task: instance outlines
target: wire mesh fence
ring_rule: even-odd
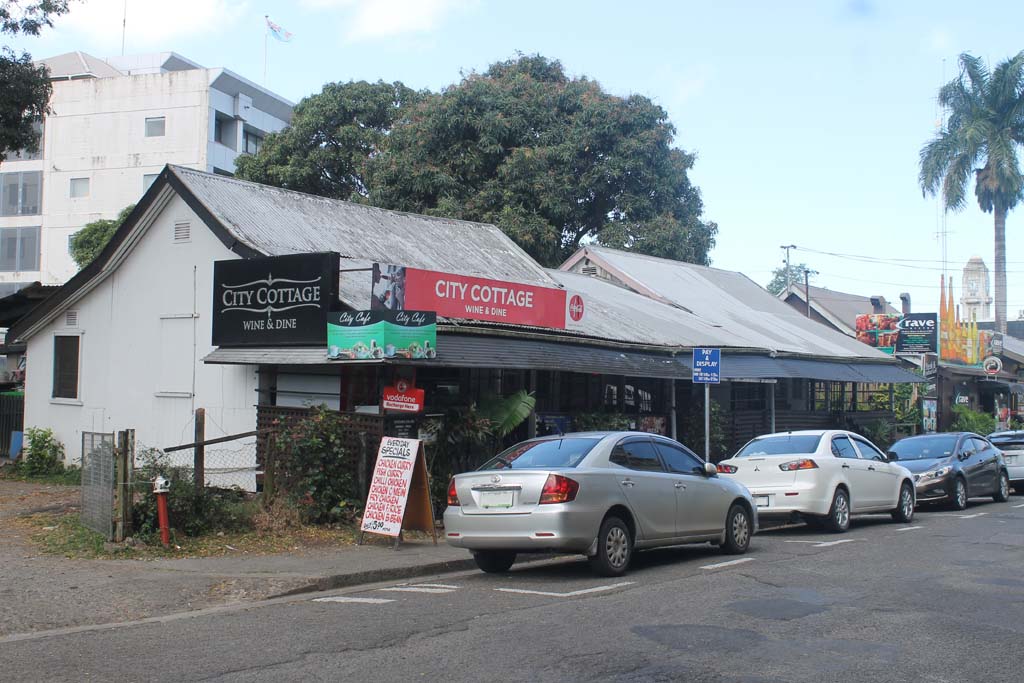
[[[115,477],[114,443],[114,433],[83,432],[81,456],[82,469],[81,484],[81,509],[80,518],[83,524],[110,539],[113,533]]]
[[[204,460],[204,486],[216,488],[238,488],[247,492],[256,492],[258,476],[261,472],[257,457],[257,437],[246,437],[238,440],[205,447]],[[165,452],[158,448],[139,443],[136,449],[135,468],[137,472],[145,471],[147,466],[158,460],[165,466],[175,468],[184,476],[194,481],[195,465],[195,454],[193,449],[188,449]]]

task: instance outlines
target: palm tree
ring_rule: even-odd
[[[959,56],[960,75],[939,89],[939,103],[950,112],[945,125],[921,150],[919,181],[925,196],[940,193],[946,209],[961,210],[966,206],[966,190],[973,171],[976,197],[981,210],[994,214],[995,247],[994,262],[995,317],[997,328],[1006,333],[1006,281],[1005,227],[1007,214],[1021,200],[1024,181],[1018,159],[1018,146],[1024,143],[1024,50],[1015,56],[1000,63],[990,72],[981,59],[965,53]]]

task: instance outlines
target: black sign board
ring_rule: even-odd
[[[212,325],[212,343],[217,346],[252,346],[325,345],[327,316],[338,300],[339,258],[338,253],[311,253],[214,262]]]
[[[922,374],[926,380],[932,381],[936,378],[938,371],[938,355],[934,353],[928,353],[923,355],[922,356]]]
[[[904,316],[898,324],[898,334],[894,353],[933,353],[937,352],[938,315],[934,313],[911,313]]]

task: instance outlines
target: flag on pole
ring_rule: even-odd
[[[268,15],[265,15],[266,24],[269,31],[276,39],[282,42],[290,42],[294,34],[292,34],[270,20]]]

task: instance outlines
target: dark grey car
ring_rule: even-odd
[[[888,453],[890,458],[914,473],[918,504],[946,502],[955,509],[963,510],[971,497],[990,496],[997,502],[1007,501],[1009,494],[1009,476],[1001,452],[982,436],[967,432],[954,432],[923,435],[903,439],[892,445]]]

